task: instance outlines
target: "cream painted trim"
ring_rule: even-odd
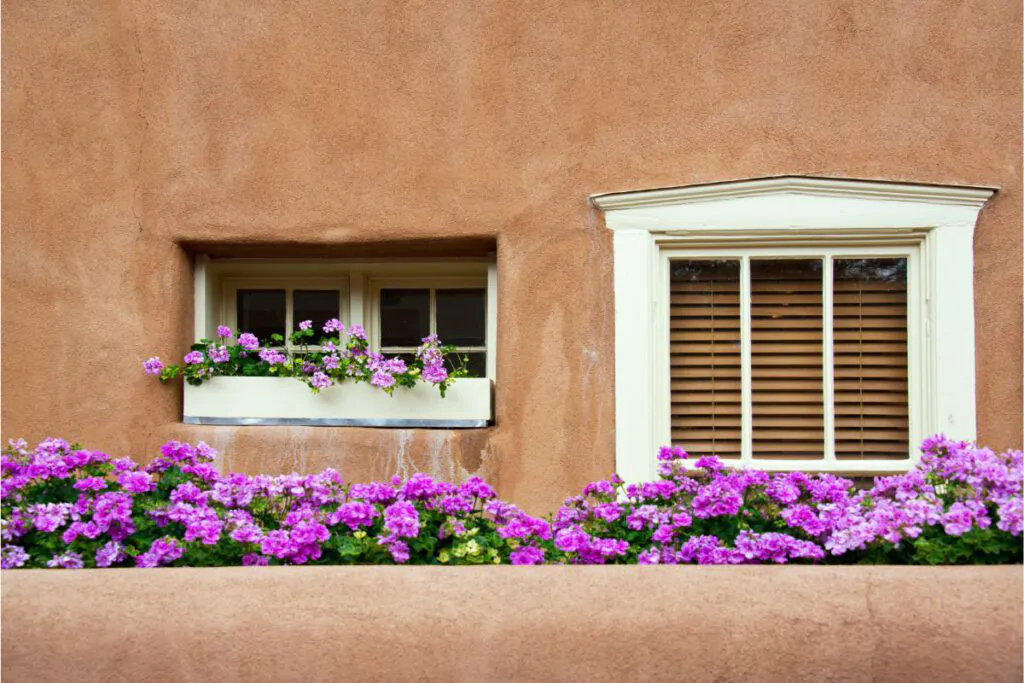
[[[204,253],[196,256],[193,276],[194,280],[194,330],[193,334],[195,340],[211,336],[216,330],[209,328],[207,319],[210,299],[212,292],[208,291],[208,267],[210,260]]]
[[[596,194],[590,197],[594,205],[602,211],[668,205],[681,205],[695,202],[716,201],[775,194],[857,198],[868,200],[874,199],[908,201],[930,204],[958,204],[975,207],[979,210],[995,191],[996,188],[884,182],[804,176],[780,176],[774,177],[650,190]]]
[[[363,383],[348,382],[333,386],[315,394],[302,382],[294,378],[268,377],[215,377],[199,386],[185,385],[184,402],[184,418],[187,422],[201,423],[205,420],[225,424],[252,424],[264,421],[282,420],[310,424],[338,424],[356,422],[385,424],[399,420],[414,420],[420,423],[488,423],[492,416],[492,390],[490,380],[483,378],[465,378],[456,380],[446,391],[445,397],[441,397],[436,387],[421,382],[411,388],[398,388],[390,396],[376,387]]]
[[[498,291],[497,268],[496,262],[488,263],[487,272],[486,332],[485,343],[487,348],[486,365],[486,375],[493,381],[497,381],[496,368],[498,337],[497,331],[498,309]]]
[[[855,249],[921,246],[915,256],[919,307],[912,307],[910,324],[925,337],[910,344],[927,351],[910,355],[912,365],[911,410],[916,411],[920,434],[943,432],[956,438],[976,437],[973,277],[973,234],[978,214],[994,189],[787,176],[707,185],[593,196],[590,201],[605,212],[606,226],[613,231],[616,340],[616,467],[627,482],[654,479],[657,448],[668,441],[666,385],[667,320],[660,314],[667,291],[666,250],[690,255],[700,249],[778,250],[781,254],[798,247],[828,246]],[[775,469],[814,469],[863,474],[906,470],[908,461],[843,461],[762,463]]]

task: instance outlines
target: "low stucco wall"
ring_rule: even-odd
[[[939,568],[869,567],[655,567],[429,568],[309,567],[5,572],[2,578],[2,675],[9,681],[299,681],[320,680],[553,681],[671,680],[856,681],[1020,681],[1022,672],[1022,571],[1020,567]]]

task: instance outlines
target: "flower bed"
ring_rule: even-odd
[[[923,442],[921,463],[905,475],[878,478],[870,489],[856,490],[851,481],[830,475],[731,470],[714,457],[703,457],[684,468],[688,455],[679,448],[663,448],[659,455],[660,481],[627,485],[615,477],[590,484],[549,519],[536,518],[497,498],[496,492],[478,477],[459,483],[438,482],[423,473],[404,480],[348,485],[331,469],[313,475],[257,476],[218,473],[211,463],[216,453],[204,444],[168,443],[147,467],[49,438],[32,450],[23,442],[12,443],[2,458],[3,530],[2,566],[71,568],[301,564],[616,564],[875,563],[915,564],[1020,563],[1024,456],[1019,450],[1001,453],[936,436]]]

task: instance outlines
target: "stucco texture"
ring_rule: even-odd
[[[540,512],[614,467],[612,258],[610,234],[586,197],[595,193],[788,174],[990,186],[1001,190],[981,213],[975,244],[979,440],[994,447],[1022,446],[1021,10],[1020,3],[823,0],[747,2],[504,1],[386,2],[181,2],[40,0],[3,3],[3,437],[61,435],[119,454],[144,455],[168,437],[205,439],[225,452],[224,468],[268,472],[339,467],[350,480],[423,469],[442,475],[472,472],[488,477],[505,497]],[[443,239],[497,243],[499,296],[496,427],[475,432],[381,431],[351,429],[186,427],[180,424],[181,392],[141,374],[147,356],[178,357],[192,334],[192,258],[182,245],[289,250],[408,244]]]
[[[523,568],[301,567],[131,570],[16,570],[3,574],[2,672],[4,679],[22,683],[52,681],[625,681],[868,681],[1018,683],[1022,675],[1021,567],[803,567],[553,567]]]

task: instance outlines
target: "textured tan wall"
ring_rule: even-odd
[[[700,2],[342,2],[20,1],[3,4],[3,435],[37,438],[54,433],[118,453],[142,453],[171,436],[205,439],[227,451],[227,468],[274,471],[337,465],[352,479],[405,469],[483,473],[508,497],[540,512],[613,467],[613,329],[610,237],[585,198],[592,193],[792,173],[1001,187],[981,216],[975,248],[980,440],[997,447],[1022,445],[1021,8],[1017,2],[946,2],[839,0]],[[500,334],[496,428],[474,433],[181,427],[179,390],[159,386],[139,370],[147,355],[179,356],[191,332],[190,261],[178,242],[328,245],[441,238],[496,238],[499,252]]]
[[[2,590],[2,675],[9,681],[385,681],[864,681],[1018,683],[1022,676],[1021,567],[803,567],[582,567],[500,568],[322,567],[64,571],[44,570],[4,572]]]

